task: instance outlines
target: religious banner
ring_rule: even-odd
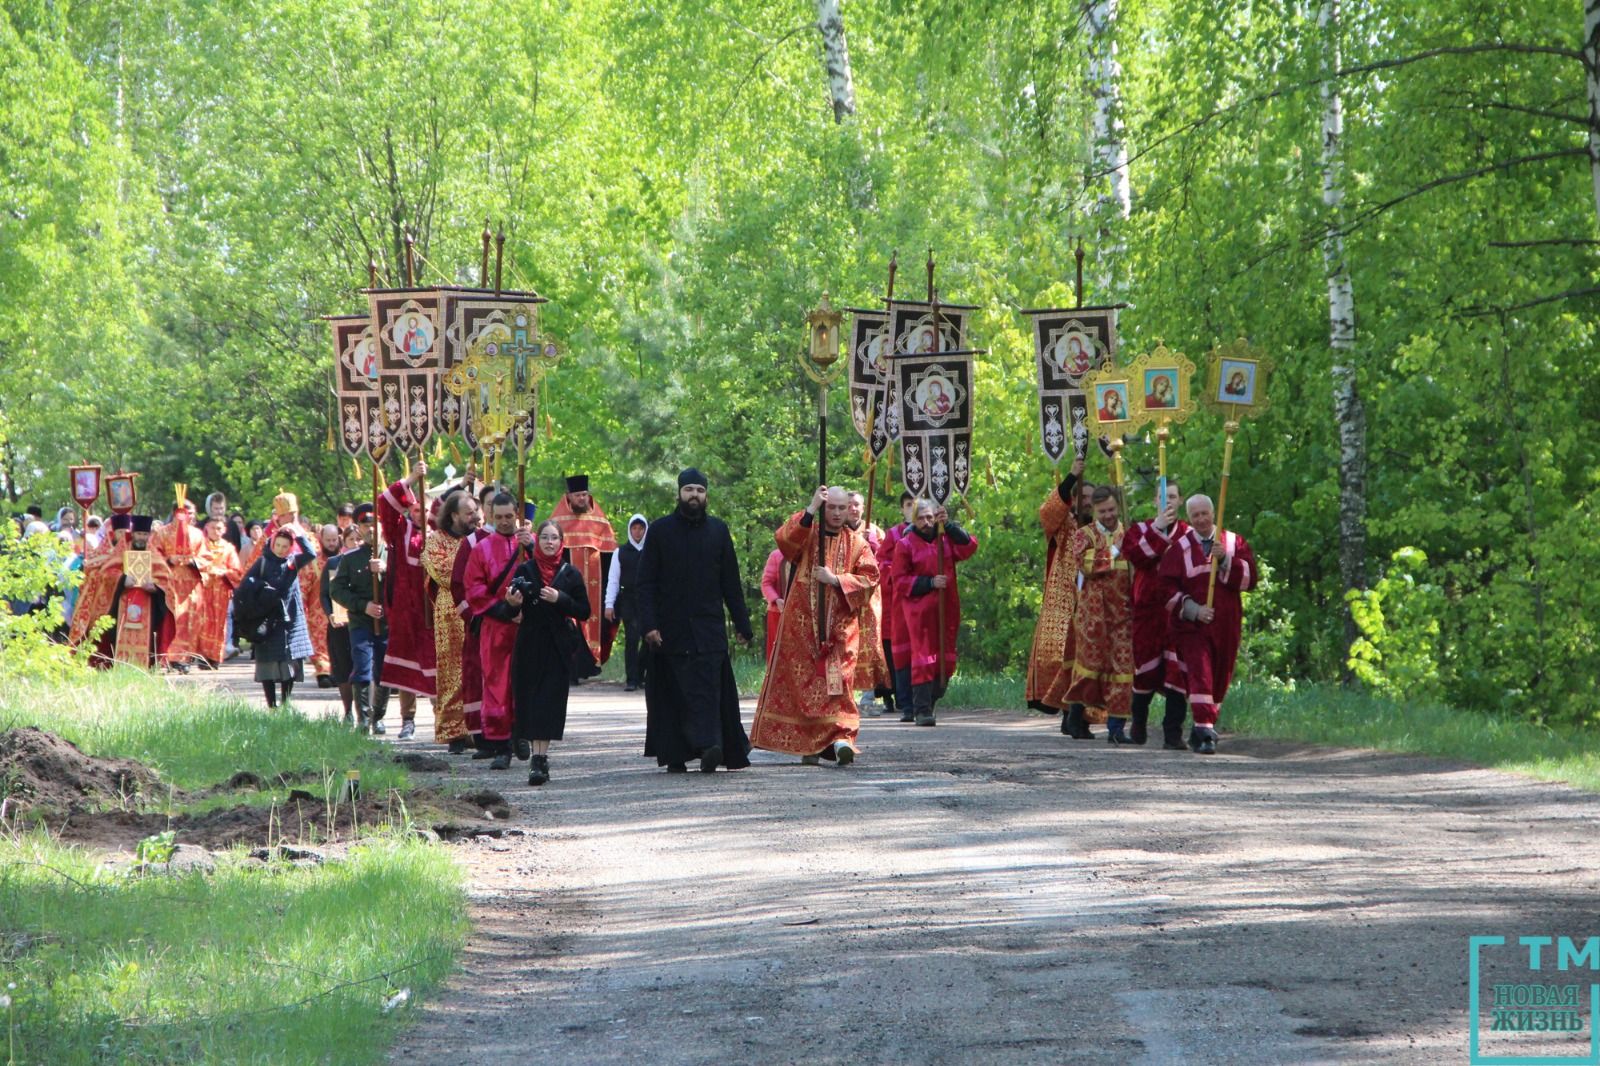
[[[908,492],[944,505],[953,494],[965,496],[968,488],[972,461],[971,442],[973,399],[973,352],[963,350],[897,355],[894,363],[899,404],[902,479]]]
[[[70,481],[73,501],[81,508],[87,511],[97,500],[101,492],[102,470],[100,465],[86,464],[77,466],[69,466]]]
[[[548,359],[538,331],[538,305],[548,301],[534,292],[510,291],[497,293],[486,289],[441,288],[438,293],[444,343],[440,364],[438,402],[434,426],[437,431],[448,436],[460,435],[471,450],[480,447],[471,392],[475,384],[462,369],[477,342],[490,330],[500,339],[493,342],[509,346],[514,360],[520,358],[525,376],[531,360]]]
[[[1261,414],[1268,405],[1267,383],[1274,368],[1273,361],[1242,338],[1227,345],[1215,347],[1209,355],[1209,381],[1204,398],[1207,407],[1231,422]]]
[[[377,344],[377,373],[381,424],[389,443],[408,451],[422,448],[433,432],[437,402],[438,379],[444,345],[442,335],[438,289],[367,289],[372,327]]]
[[[113,514],[130,514],[137,505],[137,493],[135,483],[138,473],[119,472],[106,479],[106,495],[108,507]]]
[[[848,309],[853,316],[850,349],[849,378],[850,407],[853,424],[857,432],[869,444],[873,461],[880,459],[891,441],[887,431],[886,398],[891,391],[889,317],[886,312],[860,309]]]
[[[365,452],[376,462],[381,462],[388,451],[389,437],[379,410],[377,343],[369,315],[327,316],[333,332],[335,359],[335,394],[338,407],[337,435],[342,449],[353,458]]]
[[[1022,311],[1033,320],[1036,357],[1040,436],[1043,452],[1058,465],[1070,444],[1078,458],[1085,458],[1095,418],[1091,418],[1090,399],[1083,385],[1084,376],[1113,362],[1117,350],[1116,307],[1087,307],[1071,309],[1038,309]]]
[[[1158,444],[1158,477],[1156,485],[1155,506],[1158,513],[1165,505],[1167,490],[1167,441],[1170,434],[1170,425],[1184,423],[1197,407],[1192,388],[1195,366],[1183,353],[1170,350],[1161,342],[1155,350],[1132,361],[1128,368],[1132,391],[1129,399],[1139,416],[1157,425],[1156,437]]]

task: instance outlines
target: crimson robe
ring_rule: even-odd
[[[812,573],[818,564],[818,520],[799,511],[775,533],[780,552],[796,568],[780,619],[778,637],[765,675],[750,738],[755,747],[798,755],[832,754],[831,746],[840,739],[854,746],[859,728],[859,713],[851,687],[858,667],[862,630],[860,615],[878,581],[878,565],[863,535],[846,527],[824,539],[824,561],[840,580],[840,586],[819,586],[827,612],[824,628],[817,614],[819,587]]]
[[[463,719],[468,733],[482,736],[481,704],[482,700],[482,672],[477,632],[470,622],[471,613],[466,590],[466,570],[474,547],[493,532],[491,528],[483,527],[468,535],[455,555],[450,578],[450,599],[456,614],[462,619],[463,629],[461,653],[461,694]]]
[[[590,601],[590,614],[580,627],[596,664],[602,664],[609,658],[611,643],[605,630],[603,614],[605,584],[609,566],[613,564],[617,546],[614,531],[599,504],[591,497],[591,509],[583,514],[575,513],[564,495],[548,517],[562,530],[565,559],[578,571],[584,582]]]
[[[935,683],[942,677],[946,682],[954,674],[957,661],[956,648],[960,617],[960,600],[955,564],[972,556],[977,549],[977,539],[970,536],[964,544],[956,544],[947,532],[927,542],[911,528],[899,541],[894,550],[893,577],[908,637],[907,661],[902,663],[897,645],[895,652],[896,667],[910,666],[912,685]],[[943,572],[949,581],[945,590],[931,589],[918,596],[914,594],[918,577],[931,577],[940,573],[939,558],[941,547],[943,552]],[[941,594],[944,600],[944,648],[942,671],[940,667],[938,616]]]
[[[186,511],[176,511],[170,523],[150,537],[149,548],[166,561],[165,576],[161,583],[166,611],[172,626],[172,638],[161,658],[164,663],[183,662],[199,655],[199,629],[203,606],[203,582],[197,559],[205,547],[204,534],[193,526]]]
[[[1095,522],[1076,530],[1067,546],[1065,563],[1081,582],[1073,615],[1071,648],[1073,652],[1072,681],[1067,694],[1068,701],[1104,708],[1110,717],[1125,718],[1130,714],[1134,663],[1131,634],[1132,597],[1129,566],[1119,550],[1123,532],[1119,527],[1108,533]]]
[[[892,691],[893,679],[889,671],[882,644],[884,630],[883,591],[885,584],[879,567],[880,579],[872,588],[870,597],[859,609],[860,644],[851,688],[863,692]],[[865,540],[875,565],[877,553],[885,537],[884,530],[867,522],[858,532]]]
[[[242,579],[244,572],[234,546],[225,540],[205,543],[197,557],[201,576],[201,593],[195,628],[194,651],[209,662],[220,662],[225,658],[227,622],[232,593]]]
[[[490,741],[510,741],[515,710],[512,680],[513,658],[519,623],[494,617],[496,605],[504,603],[504,593],[516,568],[512,565],[520,554],[517,538],[491,531],[472,548],[466,567],[464,581],[470,619],[476,619],[479,627],[477,637],[481,682],[481,719],[483,736]]]
[[[1171,531],[1163,533],[1150,519],[1131,525],[1123,537],[1121,551],[1133,571],[1132,638],[1134,658],[1133,693],[1138,694],[1153,693],[1163,686],[1168,617],[1161,580],[1157,572],[1161,559],[1174,539],[1182,536],[1189,527],[1180,519]]]
[[[909,523],[901,522],[887,530],[876,551],[876,558],[880,568],[882,595],[882,637],[890,642],[891,663],[887,664],[892,673],[906,666],[910,645],[910,638],[893,575],[895,548],[911,527]]]
[[[1068,498],[1063,498],[1061,489],[1053,489],[1039,508],[1039,523],[1048,543],[1040,615],[1036,625],[1027,669],[1024,698],[1030,707],[1060,711],[1071,703],[1067,693],[1072,683],[1071,630],[1077,599],[1076,576],[1078,570],[1067,546],[1079,527],[1069,499],[1077,478],[1069,475]]]
[[[1260,577],[1252,551],[1245,539],[1227,530],[1221,533],[1224,551],[1231,559],[1225,572],[1219,565],[1215,584],[1214,617],[1210,624],[1182,619],[1181,610],[1186,599],[1205,606],[1211,567],[1198,533],[1191,528],[1175,539],[1164,554],[1158,570],[1170,619],[1165,677],[1165,687],[1188,698],[1195,726],[1215,727],[1221,705],[1233,676],[1242,628],[1242,593],[1254,587]]]
[[[416,502],[405,480],[392,483],[378,498],[377,507],[387,554],[384,588],[385,623],[388,636],[380,682],[386,687],[433,698],[436,690],[436,654],[433,635],[426,616],[426,575],[421,564],[425,531],[411,521],[409,510]]]

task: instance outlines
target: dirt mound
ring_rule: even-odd
[[[133,760],[91,757],[65,739],[34,727],[23,727],[0,733],[0,796],[6,800],[7,815],[28,810],[65,813],[89,807],[138,804],[166,795],[169,789],[154,771]]]
[[[420,789],[403,795],[404,805],[384,795],[364,797],[353,811],[349,802],[328,805],[319,797],[263,806],[237,806],[193,814],[138,813],[130,811],[75,811],[59,829],[62,840],[105,851],[132,851],[143,837],[173,829],[177,842],[219,851],[236,845],[265,846],[286,842],[322,844],[353,839],[361,832],[385,824],[398,827],[406,816],[417,826],[489,826],[496,820],[485,817],[484,809],[467,800]]]

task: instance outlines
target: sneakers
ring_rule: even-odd
[[[839,766],[847,766],[853,763],[856,753],[854,748],[845,740],[835,741],[833,751]]]
[[[371,725],[371,732],[375,735],[384,735],[387,731],[386,727],[382,719],[374,719]]]
[[[710,773],[715,771],[721,763],[723,752],[719,745],[714,745],[703,751],[700,761],[700,771],[704,773]]]
[[[1215,754],[1217,749],[1217,736],[1214,730],[1209,727],[1196,726],[1192,730],[1187,744],[1196,754],[1208,755]]]
[[[884,713],[882,706],[872,691],[865,691],[860,694],[857,703],[858,712],[863,716],[880,717]]]
[[[931,711],[915,714],[913,720],[917,726],[924,726],[931,727],[937,724],[935,714]]]
[[[529,786],[541,786],[550,780],[548,755],[544,754],[531,755],[528,782]]]
[[[409,739],[415,734],[415,724],[414,720],[407,719],[402,722],[401,728],[398,734],[398,739],[402,740]]]

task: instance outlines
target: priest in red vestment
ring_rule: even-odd
[[[882,596],[881,629],[886,668],[890,676],[895,702],[901,711],[900,722],[914,722],[909,663],[910,637],[892,575],[895,548],[912,527],[915,499],[909,492],[902,492],[900,499],[903,521],[887,529],[876,550],[876,559],[879,565]]]
[[[469,731],[465,722],[462,659],[466,627],[451,590],[457,557],[469,550],[468,541],[479,525],[477,500],[469,493],[458,489],[445,496],[437,518],[437,527],[429,533],[423,555],[423,566],[428,578],[428,592],[431,600],[435,648],[437,693],[434,703],[435,714],[434,741],[448,745],[449,752],[457,755],[469,747]]]
[[[170,647],[175,630],[165,608],[164,586],[170,585],[170,571],[161,553],[150,550],[153,520],[148,516],[116,515],[112,521],[113,534],[108,547],[85,562],[85,574],[68,639],[75,645],[81,642],[98,619],[109,614],[114,624],[99,639],[90,659],[95,666],[108,667],[114,661],[145,668],[155,665]],[[144,553],[138,558],[142,573],[130,573],[130,564],[135,557],[129,553]]]
[[[189,660],[202,658],[198,649],[198,634],[201,617],[202,577],[197,559],[204,547],[204,536],[195,524],[196,509],[186,495],[186,486],[179,486],[178,497],[168,524],[151,536],[151,549],[166,562],[166,577],[162,588],[166,610],[171,619],[173,637],[162,657],[162,663],[186,671]]]
[[[514,572],[533,543],[532,531],[518,521],[516,501],[509,493],[500,492],[491,498],[490,517],[493,529],[472,548],[465,570],[465,587],[469,613],[468,627],[476,626],[482,689],[481,719],[485,749],[493,752],[492,769],[508,769],[512,758],[511,741],[515,706],[512,673],[520,612],[508,603],[505,596]]]
[[[226,518],[210,518],[204,525],[205,540],[196,558],[201,580],[201,587],[195,629],[194,650],[208,666],[214,667],[226,657],[226,637],[229,609],[233,591],[241,581],[244,573],[236,550],[224,537],[226,526]]]
[[[381,684],[399,693],[402,724],[398,739],[407,739],[415,732],[416,696],[434,697],[436,689],[436,653],[433,634],[427,616],[426,576],[421,561],[427,531],[420,500],[425,489],[426,465],[418,461],[407,479],[394,482],[378,497],[378,513],[387,556],[385,588],[385,616],[388,627],[388,641],[384,657]]]
[[[860,719],[853,688],[862,648],[861,613],[878,581],[878,565],[865,536],[845,524],[850,502],[846,489],[819,487],[805,510],[792,516],[775,534],[779,549],[796,570],[782,610],[778,636],[763,682],[751,736],[754,747],[798,755],[810,764],[822,757],[846,766],[854,760]]]
[[[1077,601],[1076,566],[1069,552],[1069,543],[1082,523],[1078,522],[1079,496],[1077,487],[1083,472],[1084,460],[1077,458],[1066,477],[1047,495],[1038,512],[1040,526],[1046,540],[1046,555],[1040,615],[1036,623],[1026,675],[1024,698],[1029,707],[1050,714],[1061,714],[1071,704],[1066,693],[1072,684],[1070,634]],[[1061,732],[1072,736],[1087,731],[1087,724],[1064,717]]]
[[[1234,670],[1242,628],[1242,593],[1256,586],[1260,575],[1249,544],[1237,534],[1215,529],[1213,502],[1205,495],[1190,496],[1186,508],[1190,528],[1174,539],[1158,567],[1170,620],[1165,681],[1168,691],[1188,701],[1194,724],[1187,744],[1199,754],[1214,754],[1217,745],[1216,724]],[[1213,605],[1206,605],[1213,562],[1216,569]]]
[[[858,703],[863,713],[875,716],[882,714],[884,708],[876,702],[881,699],[888,710],[893,711],[893,683],[883,646],[882,590],[881,569],[880,580],[873,588],[870,598],[860,609],[859,616],[861,635],[855,674],[851,687],[862,694]],[[859,491],[850,491],[845,523],[852,530],[863,536],[876,564],[876,554],[884,538],[884,530],[866,519],[864,497]]]
[[[108,524],[108,532],[95,547],[87,550],[83,566],[80,587],[68,636],[69,644],[75,648],[88,638],[96,622],[107,616],[111,617],[111,626],[101,632],[89,654],[91,664],[98,667],[110,667],[115,645],[115,604],[121,587],[123,553],[131,544],[132,519],[129,514],[111,515]]]
[[[1072,569],[1078,589],[1069,644],[1073,658],[1068,700],[1106,711],[1109,743],[1127,743],[1126,726],[1131,706],[1134,663],[1131,627],[1132,592],[1129,566],[1121,553],[1122,532],[1117,491],[1109,486],[1099,486],[1091,497],[1094,521],[1073,533],[1063,564]]]
[[[602,509],[591,493],[587,474],[566,477],[566,493],[549,516],[561,529],[566,559],[580,573],[589,596],[591,611],[580,627],[596,664],[603,664],[609,657],[611,640],[605,624],[603,606],[607,575],[617,549],[615,534]]]
[[[1176,516],[1182,499],[1177,482],[1169,478],[1163,511],[1153,519],[1134,523],[1123,537],[1122,554],[1133,570],[1132,640],[1135,663],[1129,741],[1139,745],[1147,742],[1149,713],[1155,692],[1163,690],[1168,617],[1158,569],[1161,559],[1174,539],[1182,536],[1190,527]],[[1167,694],[1163,724],[1164,747],[1170,750],[1183,750],[1182,727],[1185,710],[1184,702]]]
[[[914,719],[918,726],[936,726],[934,708],[957,664],[956,644],[960,618],[960,601],[955,565],[973,556],[978,546],[975,538],[950,521],[945,508],[927,499],[916,501],[912,528],[896,545],[892,574],[908,634],[907,662],[910,670]],[[942,643],[940,636],[941,601],[944,627]]]

